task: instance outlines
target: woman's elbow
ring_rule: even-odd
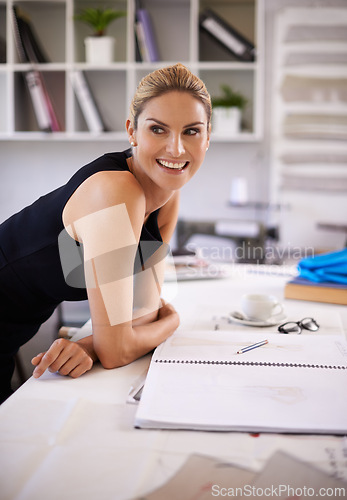
[[[93,341],[94,345],[94,349],[101,364],[106,369],[112,369],[121,367],[126,365],[133,361],[131,346],[129,344],[129,337],[131,337],[132,331],[128,327],[126,328],[108,331],[95,332]]]
[[[129,361],[121,360],[110,360],[106,359],[101,361],[101,364],[104,369],[109,370],[119,368],[126,365],[130,363]]]
[[[98,357],[101,364],[105,369],[113,369],[121,367],[129,364],[134,360],[130,353],[123,349],[121,353],[117,350],[119,352],[112,352],[100,353]]]

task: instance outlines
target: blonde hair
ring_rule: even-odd
[[[173,91],[188,92],[202,103],[205,109],[207,117],[207,126],[209,127],[212,112],[211,99],[206,87],[202,81],[182,64],[178,63],[177,64],[156,70],[146,76],[140,81],[130,106],[130,119],[135,130],[137,129],[138,118],[147,102],[151,99],[158,97],[168,92]]]

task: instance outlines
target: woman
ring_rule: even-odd
[[[141,81],[132,102],[126,129],[132,148],[123,152],[106,154],[80,169],[65,185],[40,199],[0,225],[0,287],[1,397],[3,401],[11,393],[10,382],[14,367],[13,357],[21,345],[31,338],[60,302],[67,300],[89,300],[93,330],[93,335],[74,343],[64,339],[55,340],[48,351],[33,358],[34,377],[39,378],[46,369],[73,377],[78,377],[91,368],[94,361],[99,360],[105,368],[114,368],[127,364],[149,352],[173,333],[179,324],[178,315],[171,305],[160,300],[160,287],[163,275],[163,254],[158,250],[159,242],[169,243],[177,221],[180,190],[200,168],[209,145],[211,110],[210,97],[203,82],[180,64],[152,72]],[[77,260],[76,255],[83,255],[82,281]],[[134,264],[140,261],[140,269],[134,271]]]

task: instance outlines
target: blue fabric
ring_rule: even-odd
[[[299,276],[314,282],[329,282],[347,284],[347,249],[320,255],[303,259],[298,263]]]

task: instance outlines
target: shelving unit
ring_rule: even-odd
[[[91,66],[85,62],[84,38],[90,34],[89,28],[73,19],[74,12],[86,5],[94,6],[97,0],[0,0],[0,36],[7,41],[6,62],[0,64],[0,103],[2,111],[0,119],[0,140],[66,141],[81,140],[122,140],[126,138],[124,126],[132,96],[140,79],[153,69],[177,62],[182,62],[203,79],[212,95],[218,93],[220,85],[226,83],[243,92],[250,103],[245,111],[243,130],[239,135],[230,138],[213,136],[213,140],[227,142],[256,141],[262,139],[263,67],[263,0],[145,0],[144,5],[150,14],[156,38],[159,43],[160,61],[155,63],[136,62],[134,29],[135,11],[135,0],[111,0],[107,3],[117,9],[127,11],[127,17],[119,19],[110,26],[108,34],[116,37],[116,61],[106,66]],[[45,133],[38,130],[29,94],[22,74],[33,66],[19,62],[12,29],[12,5],[17,5],[28,15],[37,35],[51,62],[34,65],[43,74],[62,127],[62,132]],[[208,6],[233,25],[256,45],[257,57],[255,62],[239,62],[204,36],[199,29],[199,12]],[[89,132],[70,82],[69,72],[77,69],[84,72],[108,130],[99,134]]]
[[[271,157],[272,169],[272,202],[277,203],[284,203],[290,207],[281,221],[283,230],[283,244],[302,245],[310,238],[311,244],[321,239],[321,222],[341,223],[345,222],[347,182],[347,8],[317,6],[309,9],[304,7],[286,8],[279,12],[275,25],[273,88],[272,147]],[[325,245],[329,247],[329,234]]]

